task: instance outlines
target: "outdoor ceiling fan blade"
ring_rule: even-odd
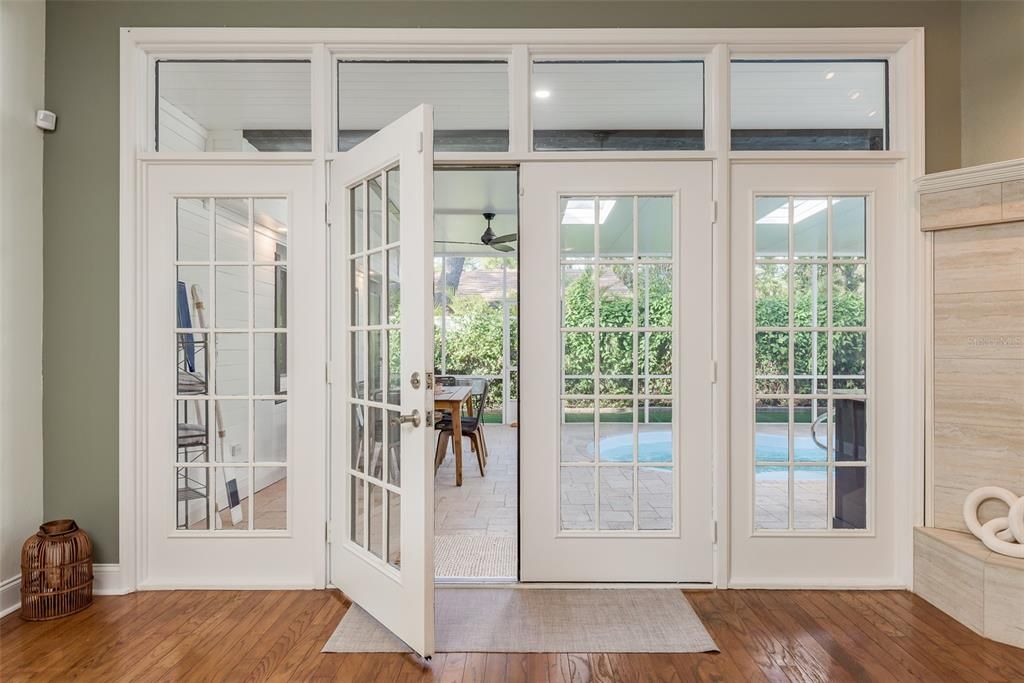
[[[499,244],[503,244],[516,241],[518,238],[518,233],[511,233],[505,235],[499,236],[491,240],[491,245]]]
[[[494,249],[503,252],[513,252],[516,250],[512,247],[506,244],[497,244],[493,242],[489,246]]]
[[[480,246],[480,243],[476,242],[463,241],[447,240],[436,240],[435,238],[434,243],[441,244],[460,244],[469,245]]]

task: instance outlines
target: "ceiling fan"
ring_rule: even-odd
[[[485,212],[481,214],[487,223],[485,231],[481,235],[479,243],[499,251],[506,252],[512,252],[516,248],[510,244],[517,240],[517,233],[511,233],[499,236],[495,234],[491,226],[491,222],[497,215],[493,212]],[[436,240],[438,243],[476,245],[478,242],[472,242],[449,240]]]

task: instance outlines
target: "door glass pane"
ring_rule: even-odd
[[[176,498],[176,522],[175,529],[180,530],[209,530],[209,477],[210,469],[202,468],[176,467],[175,472]]]
[[[572,531],[584,531],[595,530],[597,526],[596,507],[596,487],[595,482],[597,470],[591,467],[560,467],[560,519],[561,529]]]
[[[255,468],[256,484],[256,492],[253,503],[254,507],[254,528],[268,530],[282,530],[287,528],[287,472],[286,468],[268,467]]]
[[[533,126],[533,148],[538,151],[555,150],[683,150],[704,148],[704,108],[703,61],[638,60],[564,61],[543,60],[533,62],[531,78],[531,110]]]
[[[350,536],[377,559],[396,568],[400,567],[400,545],[402,444],[401,413],[400,247],[398,243],[399,197],[398,166],[369,177],[348,190],[350,197],[367,197],[366,215],[360,209],[349,212],[347,234],[353,237],[363,234],[364,221],[367,228],[365,241],[351,243],[349,261],[351,282],[351,314],[347,320],[348,360],[353,379],[347,399],[351,424],[347,476],[350,495]],[[362,530],[363,519],[366,525],[366,534]]]
[[[638,471],[638,482],[637,486],[639,515],[638,522],[640,530],[668,530],[673,528],[673,471],[671,467],[641,467]]]
[[[730,67],[732,150],[883,150],[888,148],[887,120],[888,116],[888,63],[884,60],[851,60],[841,61],[780,59],[776,60],[735,60]]]
[[[861,473],[868,467],[868,323],[866,307],[869,269],[864,249],[866,238],[865,197],[838,197],[825,196],[763,197],[755,198],[754,301],[754,441],[753,445],[755,529],[796,531],[865,528],[866,477],[839,472],[838,462],[854,462]],[[843,483],[851,522],[829,512],[829,507],[840,505],[829,496]],[[759,237],[768,226],[774,231],[770,240]],[[793,244],[792,252],[781,244]]]
[[[674,523],[670,504],[666,515],[662,498],[656,506],[640,494],[641,464],[660,463],[671,473],[675,460],[672,393],[674,384],[672,307],[675,296],[671,226],[675,210],[672,197],[605,196],[561,198],[562,337],[561,462],[574,465],[560,468],[562,504],[573,506],[560,513],[564,531],[649,531],[670,529]],[[650,467],[644,476],[656,487],[653,477],[665,473]],[[647,214],[638,220],[640,201],[647,202]],[[674,479],[669,475],[667,496],[672,501]],[[597,229],[599,248],[593,252],[593,230]]]
[[[396,119],[423,103],[434,105],[434,148],[436,152],[477,151],[508,151],[509,107],[508,63],[503,61],[395,60],[347,60],[338,62],[338,95],[339,99],[338,150],[346,151]]]
[[[634,515],[635,507],[633,475],[635,470],[631,467],[602,467],[598,469],[600,481],[600,513],[599,517],[601,530],[632,530],[634,526]]]
[[[287,530],[286,482],[289,467],[287,381],[287,256],[286,245],[288,199],[276,197],[209,198],[178,200],[179,257],[187,255],[193,265],[178,264],[176,327],[190,331],[176,334],[177,395],[205,398],[176,400],[177,443],[176,460],[180,463],[204,462],[210,465],[205,472],[179,471],[177,525],[179,529],[232,530]],[[185,239],[183,211],[193,219],[203,207],[213,207],[213,231],[202,231],[196,221]],[[191,490],[203,479],[203,501]],[[203,250],[197,235],[205,237],[208,248]],[[253,220],[259,234],[253,242]],[[193,264],[203,256],[204,265]]]
[[[194,198],[178,198],[177,203],[177,257],[179,261],[208,261],[210,248],[210,226],[209,207],[212,202],[208,199]]]
[[[156,61],[157,106],[156,117],[156,150],[166,152],[249,152],[280,151],[307,152],[311,150],[311,88],[310,61],[300,60],[190,60],[168,59]]]

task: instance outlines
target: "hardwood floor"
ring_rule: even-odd
[[[399,654],[319,654],[320,649],[350,604],[334,591],[202,592],[140,592],[121,597],[101,597],[86,611],[59,621],[28,623],[11,614],[0,621],[0,680],[166,681],[319,680],[358,681],[859,681],[1024,681],[1024,651],[983,639],[922,600],[907,592],[793,591],[722,591],[686,592],[689,599],[722,650],[721,654],[438,654],[429,662]]]

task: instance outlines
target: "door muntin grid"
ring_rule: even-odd
[[[239,533],[255,535],[288,535],[290,515],[288,430],[290,421],[287,388],[288,347],[287,236],[291,222],[289,200],[287,196],[178,196],[176,200],[175,313],[176,384],[175,409],[176,443],[174,466],[175,533]]]
[[[678,431],[675,427],[678,405],[675,361],[679,354],[673,311],[678,295],[677,197],[673,195],[628,194],[568,195],[560,197],[559,237],[561,369],[558,487],[559,493],[559,535],[658,535],[678,533]]]
[[[350,440],[346,465],[346,485],[349,496],[346,540],[376,562],[397,573],[401,566],[401,432],[399,418],[401,414],[400,246],[399,167],[395,165],[346,188],[349,209],[347,223],[349,240],[348,261],[350,304],[346,325],[351,381],[347,393],[348,414],[350,418]]]
[[[872,479],[870,354],[871,330],[870,197],[865,195],[812,194],[808,195],[759,195],[754,197],[753,310],[754,330],[752,527],[756,535],[865,533],[871,530]]]

